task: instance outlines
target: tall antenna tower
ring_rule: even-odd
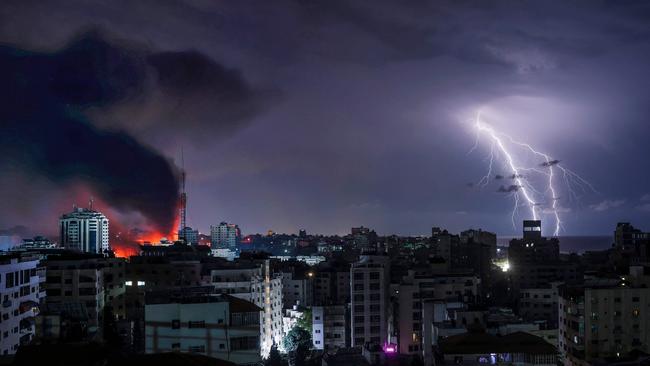
[[[186,174],[184,166],[184,160],[183,149],[181,146],[181,189],[180,204],[179,213],[180,217],[179,230],[179,240],[185,242],[187,245],[186,230],[186,221],[187,199],[187,195],[185,190],[185,186]]]

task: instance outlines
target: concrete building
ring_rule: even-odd
[[[258,365],[262,360],[260,354],[260,308],[250,302],[228,295],[192,294],[191,287],[179,292],[151,293],[147,295],[145,310],[145,353],[179,352],[196,353],[232,362],[241,365]]]
[[[541,338],[524,332],[518,332],[500,337],[481,332],[475,331],[444,338],[440,343],[440,350],[443,355],[443,364],[466,365],[501,364],[523,366],[534,365],[553,366],[557,365],[557,353],[555,347],[545,341]]]
[[[13,254],[0,256],[0,297],[2,302],[0,326],[0,351],[2,355],[13,355],[20,345],[27,344],[31,341],[35,334],[35,317],[39,314],[40,306],[45,297],[45,293],[42,289],[42,284],[45,278],[45,271],[39,264],[39,260],[34,257]]]
[[[457,246],[452,247],[452,262],[457,269],[463,267],[471,269],[480,277],[484,292],[489,292],[491,288],[492,278],[491,278],[493,262],[497,254],[496,248],[497,240],[496,234],[479,229],[479,230],[470,229],[460,233],[460,239]]]
[[[350,341],[350,329],[348,321],[349,317],[347,305],[329,305],[325,306],[316,306],[312,307],[312,342],[315,349],[327,351],[349,347]]]
[[[400,283],[391,285],[391,293],[396,302],[393,306],[397,315],[394,322],[395,336],[397,340],[399,354],[421,354],[433,338],[429,333],[433,331],[432,323],[444,321],[447,317],[447,304],[474,304],[478,299],[480,279],[474,275],[453,274],[445,275],[433,275],[429,269],[423,270],[409,270],[407,275],[403,277]]]
[[[51,255],[43,262],[47,275],[44,286],[47,296],[46,303],[48,307],[67,306],[73,306],[79,308],[82,314],[86,314],[85,327],[88,339],[100,331],[105,303],[103,257],[99,255],[88,255],[72,253],[71,254]]]
[[[199,243],[199,231],[190,227],[186,227],[184,228],[179,230],[178,232],[178,236],[179,240],[184,240],[186,244],[195,245]]]
[[[525,271],[527,264],[538,263],[553,263],[559,261],[559,242],[557,238],[549,239],[541,236],[541,220],[525,220],[523,223],[523,237],[520,239],[511,239],[508,249],[509,263],[511,269],[516,270],[520,268]]]
[[[57,247],[56,243],[51,241],[47,238],[41,236],[37,236],[32,238],[27,239],[23,239],[19,249],[23,250],[34,249],[53,249]]]
[[[73,212],[62,215],[59,221],[60,225],[60,245],[66,249],[83,252],[98,253],[102,253],[110,249],[109,240],[109,221],[102,213],[89,209],[75,207]]]
[[[335,304],[347,304],[350,300],[350,263],[339,261],[330,261],[322,262],[314,271],[313,288],[313,304],[321,306]]]
[[[353,263],[350,270],[351,286],[351,347],[367,345],[377,347],[382,347],[389,343],[389,295],[388,286],[390,282],[390,258],[384,254],[362,254],[358,262]]]
[[[103,271],[103,281],[105,300],[105,306],[109,306],[116,320],[126,319],[126,294],[125,277],[127,261],[123,258],[103,258],[101,264]]]
[[[559,291],[559,350],[566,365],[587,365],[600,362],[607,358],[625,357],[636,351],[650,353],[650,287],[633,287],[629,281],[615,279],[593,279],[580,286],[560,286]]]
[[[313,286],[312,279],[314,275],[314,271],[291,273],[292,272],[281,271],[283,294],[283,304],[284,308],[289,309],[296,305],[308,307],[312,306],[313,294]]]
[[[558,288],[563,282],[550,282],[547,287],[541,288],[529,288],[520,290],[520,298],[518,304],[518,314],[526,321],[545,321],[544,325],[545,329],[557,329],[558,323]]]
[[[650,255],[650,233],[641,231],[633,226],[629,223],[618,223],[614,232],[614,248],[613,258],[616,265],[622,268],[626,267],[632,264],[647,262]]]
[[[260,335],[261,351],[263,356],[267,356],[273,344],[280,345],[283,337],[283,291],[281,274],[273,271],[270,264],[270,260],[266,259],[261,261],[234,263],[232,265],[210,270],[211,278],[211,286],[219,293],[226,293],[232,296],[249,301],[260,307],[263,311],[260,315]]]
[[[201,275],[202,267],[199,259],[168,256],[164,252],[159,255],[152,255],[132,256],[125,267],[125,295],[126,317],[131,320],[140,321],[144,318],[144,297],[146,291],[172,289],[181,287],[202,286],[210,283],[204,283]]]
[[[224,249],[222,248],[236,249],[240,236],[241,236],[239,227],[234,224],[230,224],[226,222],[221,222],[220,224],[215,226],[211,226],[211,247],[214,249]]]

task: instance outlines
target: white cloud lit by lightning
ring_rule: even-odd
[[[474,124],[476,131],[476,142],[470,151],[470,153],[476,149],[482,135],[486,135],[489,140],[488,169],[486,175],[479,180],[478,186],[483,188],[487,186],[492,179],[511,179],[514,184],[499,187],[500,192],[510,193],[514,201],[514,205],[511,215],[511,219],[514,227],[520,203],[530,212],[528,217],[538,221],[542,215],[547,214],[551,216],[554,222],[553,236],[558,236],[563,227],[561,212],[567,210],[559,205],[559,189],[557,179],[560,172],[564,183],[563,188],[568,192],[568,201],[578,200],[579,196],[578,188],[584,192],[588,190],[596,192],[591,184],[574,172],[561,165],[559,160],[554,159],[549,155],[534,148],[529,144],[517,141],[509,135],[499,131],[482,120],[480,110],[476,117]],[[509,172],[507,176],[494,174],[495,162],[502,157],[502,163]],[[539,159],[533,166],[527,165],[530,155]],[[534,179],[534,175],[540,176],[544,179]]]

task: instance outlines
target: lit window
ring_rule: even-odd
[[[137,281],[137,286],[145,286],[145,281]]]
[[[133,285],[133,281],[125,281],[125,285],[127,286],[131,286]]]

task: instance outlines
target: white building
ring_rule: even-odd
[[[347,305],[328,305],[326,306],[316,306],[312,307],[312,341],[314,349],[323,350],[333,350],[347,347],[349,344],[349,336],[347,333]]]
[[[148,295],[145,307],[145,353],[179,352],[197,353],[243,365],[256,365],[261,362],[260,349],[260,308],[250,302],[227,295],[197,295],[179,296],[171,295],[168,291],[158,294]]]
[[[249,301],[260,307],[262,311],[260,315],[260,329],[261,351],[263,356],[267,356],[273,344],[281,345],[283,337],[283,296],[282,277],[280,273],[271,273],[269,260],[265,260],[262,264],[249,267],[245,266],[211,270],[211,284],[217,293],[229,294],[235,297]]]
[[[285,336],[297,325],[299,320],[303,317],[304,313],[304,309],[294,305],[292,308],[284,309],[283,326],[283,333]]]
[[[109,221],[102,213],[89,209],[75,207],[74,211],[70,213],[62,215],[60,219],[60,245],[67,249],[84,252],[99,253],[110,249],[109,240]]]
[[[229,261],[233,261],[240,256],[237,250],[229,248],[218,248],[216,249],[211,249],[211,255],[215,257],[218,257],[223,258]]]
[[[2,312],[0,324],[0,351],[2,355],[14,354],[20,345],[29,343],[35,334],[35,325],[34,318],[39,312],[39,305],[46,295],[41,289],[41,283],[45,280],[44,270],[39,266],[39,259],[15,255],[0,256],[0,293],[2,308]]]
[[[211,245],[213,249],[222,248],[226,248],[235,249],[237,246],[237,242],[240,235],[240,231],[238,226],[234,224],[230,224],[226,222],[222,222],[216,226],[211,226]]]

